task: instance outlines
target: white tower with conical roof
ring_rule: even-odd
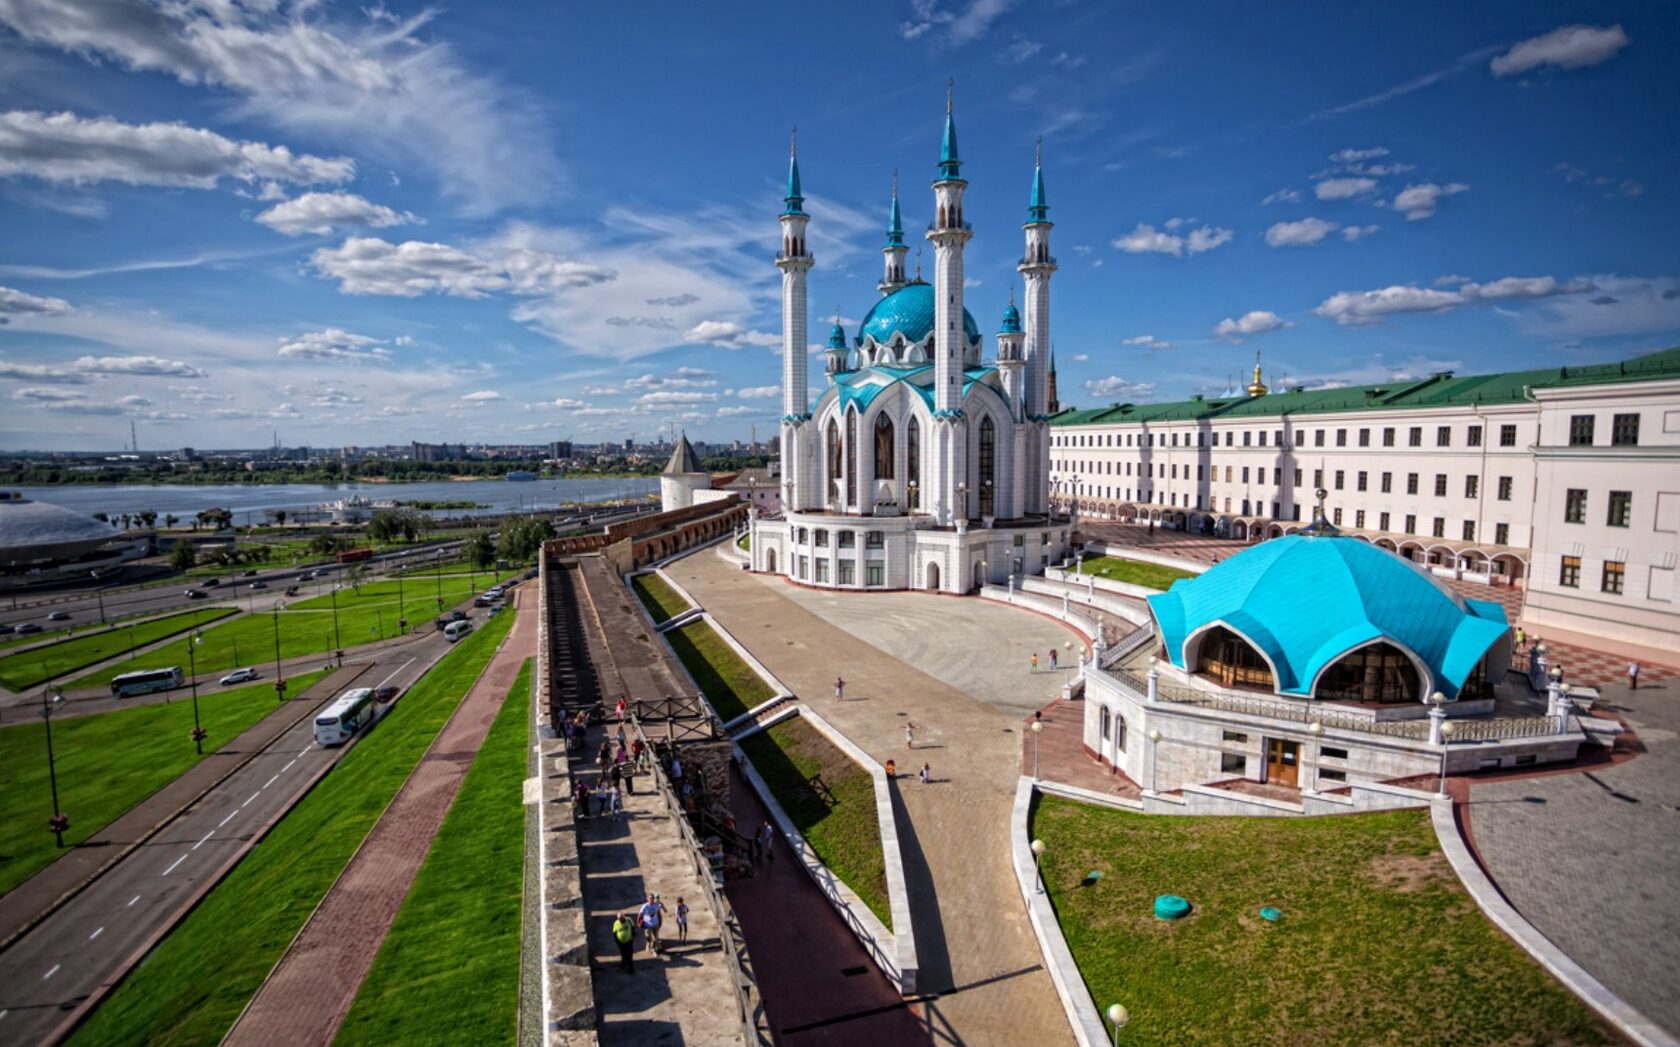
[[[888,295],[906,286],[905,263],[908,248],[904,239],[898,191],[898,178],[896,169],[893,176],[892,199],[886,243],[882,248],[884,267],[882,280],[877,287],[883,295]]]
[[[943,135],[939,175],[932,185],[936,198],[935,221],[926,234],[935,247],[934,302],[935,307],[933,412],[935,448],[935,462],[929,488],[936,494],[929,507],[942,527],[969,518],[969,505],[976,492],[968,490],[966,462],[967,427],[962,401],[966,339],[964,324],[964,249],[973,232],[964,215],[963,198],[967,183],[961,176],[951,90],[948,84],[947,116]]]
[[[1028,454],[1025,481],[1026,513],[1046,514],[1049,509],[1047,465],[1050,354],[1049,307],[1049,282],[1058,265],[1050,252],[1050,231],[1053,224],[1048,219],[1040,149],[1035,151],[1035,170],[1027,221],[1024,225],[1025,253],[1017,267],[1024,279],[1024,348]]]
[[[810,418],[807,377],[807,349],[808,329],[807,278],[814,261],[806,247],[806,227],[810,218],[803,210],[803,198],[797,159],[797,134],[791,139],[787,190],[779,220],[782,231],[782,247],[775,263],[782,274],[782,343],[783,415],[781,425],[782,497],[784,506],[798,510],[818,504],[817,480],[809,467],[815,455],[805,428]]]

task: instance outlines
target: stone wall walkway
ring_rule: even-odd
[[[519,617],[502,646],[465,697],[223,1042],[227,1045],[264,1044],[309,1045],[330,1043],[347,1013],[458,790],[524,660],[535,656],[537,631],[534,613]],[[535,601],[535,589],[515,590],[514,606]]]
[[[894,757],[906,773],[929,761],[935,783],[924,787],[911,778],[899,791],[908,821],[900,836],[917,934],[924,1023],[934,1041],[969,1044],[1062,1044],[1073,1038],[1032,934],[1013,875],[1009,849],[1009,819],[1018,776],[1021,717],[1049,697],[1032,685],[1025,661],[1013,651],[1017,637],[994,637],[990,646],[952,648],[942,617],[965,610],[970,602],[903,593],[920,604],[902,620],[902,651],[891,654],[816,614],[782,581],[747,574],[711,554],[682,558],[666,569],[780,679],[862,747],[881,758]],[[987,705],[945,680],[987,679],[1005,709]],[[1047,620],[1002,607],[997,610],[1022,630]],[[918,749],[907,752],[904,736],[905,721],[915,722]],[[938,677],[915,667],[924,652],[941,668]],[[847,701],[832,699],[834,676],[845,676]]]

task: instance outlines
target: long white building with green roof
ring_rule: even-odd
[[[1063,410],[1051,418],[1050,485],[1060,506],[1077,505],[1081,514],[1253,541],[1296,533],[1311,520],[1314,490],[1324,487],[1333,525],[1435,571],[1524,588],[1522,619],[1531,624],[1674,650],[1680,647],[1680,614],[1675,581],[1680,562],[1680,347],[1615,363],[1468,376],[1444,372],[1413,380],[1335,389],[1268,389],[1257,366],[1246,395]]]

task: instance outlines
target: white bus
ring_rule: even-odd
[[[347,691],[336,699],[318,715],[315,724],[315,739],[321,746],[336,746],[344,743],[373,721],[375,707],[375,691],[370,688],[356,688]]]
[[[118,675],[110,683],[112,695],[119,698],[159,691],[166,691],[182,686],[184,682],[184,674],[179,666],[167,668],[137,671]]]
[[[464,620],[457,620],[449,623],[445,628],[444,632],[448,642],[454,643],[471,632],[472,628],[470,621]]]

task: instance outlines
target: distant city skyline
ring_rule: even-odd
[[[1038,137],[1056,233],[1055,337],[1062,404],[1171,400],[1242,384],[1259,351],[1270,384],[1321,386],[1617,360],[1680,343],[1676,93],[1669,58],[1680,43],[1680,17],[1660,2],[1427,4],[1339,11],[1226,3],[1153,9],[1051,0],[931,0],[770,13],[754,5],[673,6],[629,22],[617,7],[503,3],[436,9],[410,3],[158,5],[141,0],[0,0],[0,449],[121,450],[136,425],[142,448],[265,447],[277,427],[288,446],[656,441],[675,428],[710,444],[772,436],[779,415],[777,224],[790,128],[797,123],[812,254],[810,344],[820,348],[836,313],[850,335],[872,302],[895,170],[914,257],[927,221],[949,76],[968,165],[968,300],[989,357],[1013,280]]]

